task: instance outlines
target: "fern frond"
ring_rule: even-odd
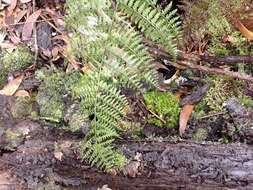
[[[146,1],[140,0],[119,0],[119,10],[126,14],[132,19],[135,24],[137,24],[146,37],[153,41],[158,43],[164,47],[170,54],[176,57],[177,51],[177,44],[175,38],[179,37],[180,26],[179,17],[175,16],[176,11],[171,11],[172,4],[169,4],[167,8],[163,11],[159,11],[159,9],[154,7]]]
[[[115,150],[112,145],[114,141],[118,136],[118,125],[125,113],[128,103],[125,97],[121,93],[120,89],[127,87],[142,92],[147,83],[150,86],[157,86],[158,76],[157,72],[152,64],[154,60],[149,54],[146,46],[142,43],[143,39],[142,35],[136,31],[129,21],[128,16],[137,24],[148,38],[162,45],[176,58],[177,40],[179,37],[180,23],[178,17],[175,16],[175,11],[171,11],[171,4],[164,11],[156,6],[158,0],[149,0],[148,2],[141,0],[119,0],[117,3],[117,8],[112,9],[111,0],[67,0],[68,13],[66,21],[68,30],[72,32],[71,43],[72,52],[75,57],[91,67],[92,71],[83,75],[79,81],[72,89],[74,97],[79,98],[80,102],[80,110],[78,111],[94,116],[91,127],[89,132],[81,144],[81,149],[82,157],[91,164],[107,170],[114,166],[121,166],[126,163],[126,158]]]
[[[120,95],[119,91],[111,84],[105,82],[101,73],[96,73],[92,72],[82,77],[79,83],[75,86],[73,90],[76,96],[82,98],[81,109],[88,110],[90,115],[95,115],[91,128],[88,134],[81,144],[81,150],[82,158],[89,162],[91,165],[95,165],[106,170],[110,169],[112,166],[119,167],[125,164],[126,160],[123,155],[120,154],[112,148],[111,144],[113,143],[114,139],[118,137],[117,128],[118,124],[122,117],[125,113],[124,110],[128,104],[126,98],[122,95]],[[115,161],[120,160],[121,162]]]

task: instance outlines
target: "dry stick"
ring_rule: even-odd
[[[178,64],[194,70],[197,70],[208,73],[213,74],[223,75],[228,76],[232,78],[237,78],[239,79],[248,81],[253,82],[253,77],[249,75],[237,72],[230,71],[216,68],[211,68],[204,66],[198,65],[190,62],[184,61],[177,61]]]
[[[34,38],[34,42],[35,54],[34,63],[37,64],[38,56],[39,52],[38,54],[38,48],[39,50],[37,40],[37,35],[36,24],[34,24],[33,27]],[[36,0],[33,0],[33,9],[32,7],[33,11],[34,13],[36,9]]]
[[[175,62],[174,62],[169,54],[164,51],[163,50],[151,47],[150,49],[149,47],[149,51],[152,55],[157,56],[163,59],[170,64],[176,67],[176,68],[183,69],[189,68],[191,69],[200,71],[205,72],[210,74],[214,74],[223,75],[233,78],[235,78],[248,81],[253,82],[253,77],[249,75],[237,72],[230,71],[217,68],[211,68],[204,66],[196,64],[201,61],[201,58],[197,56],[193,55],[188,55],[187,57],[187,54],[179,53],[179,59]],[[184,60],[179,60],[182,59]]]
[[[200,56],[201,61],[204,61],[212,64],[213,63],[220,65],[228,64],[243,63],[253,63],[253,56],[248,55],[242,56],[244,55],[240,56],[207,56],[203,55],[205,56]]]

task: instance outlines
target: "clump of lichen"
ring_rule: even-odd
[[[144,94],[144,97],[145,103],[150,113],[147,117],[147,119],[148,123],[153,124],[160,127],[174,127],[178,122],[180,109],[179,106],[179,102],[178,100],[172,93],[168,92],[162,92],[152,91]]]
[[[30,52],[27,48],[23,47],[19,47],[14,50],[14,51],[10,53],[8,52],[4,52],[1,54],[0,61],[0,87],[2,87],[6,81],[7,78],[9,73],[15,72],[15,71],[27,68],[32,62],[33,58],[32,54]]]

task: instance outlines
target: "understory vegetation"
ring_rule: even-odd
[[[61,55],[64,61],[56,65],[51,59],[48,64],[33,64],[34,55],[27,47],[20,45],[11,52],[2,51],[0,57],[0,85],[1,89],[20,71],[28,73],[30,77],[39,82],[35,90],[29,90],[30,97],[18,97],[16,101],[16,109],[11,110],[14,118],[28,118],[47,123],[58,128],[67,130],[71,133],[80,133],[83,138],[80,144],[80,154],[82,160],[105,171],[119,170],[128,164],[129,160],[115,144],[117,139],[124,139],[126,135],[133,139],[149,138],[156,139],[153,135],[145,131],[145,127],[154,127],[158,130],[162,130],[162,136],[179,139],[188,137],[183,135],[185,130],[194,131],[191,135],[192,140],[201,141],[210,140],[209,136],[216,129],[206,126],[196,127],[196,123],[200,123],[205,119],[209,122],[215,123],[221,121],[225,127],[214,137],[210,141],[229,142],[239,140],[233,136],[247,125],[234,122],[231,115],[228,111],[232,107],[229,103],[232,98],[236,98],[239,104],[249,109],[253,108],[252,92],[253,84],[251,80],[253,71],[252,61],[233,62],[226,64],[226,58],[230,56],[247,56],[253,54],[253,36],[247,28],[247,18],[252,18],[252,8],[250,0],[233,0],[229,1],[209,0],[188,1],[184,0],[179,5],[181,16],[173,1],[143,0],[67,0],[64,6],[64,29],[67,34],[64,39],[65,45]],[[198,60],[196,67],[187,67],[187,61],[182,60],[182,54],[186,54],[189,62],[193,60],[192,55],[197,56]],[[223,62],[216,62],[216,57],[223,58]],[[198,90],[205,85],[209,86],[204,91]],[[214,57],[214,61],[208,61],[210,57]],[[206,68],[213,69],[210,73]],[[181,132],[178,136],[178,127]],[[243,76],[246,80],[240,80]],[[40,63],[43,58],[39,57]]]

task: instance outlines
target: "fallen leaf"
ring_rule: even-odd
[[[108,185],[103,185],[103,187],[101,188],[96,189],[98,190],[113,190],[109,188]]]
[[[15,35],[10,35],[9,37],[11,42],[15,44],[16,45],[17,45],[21,43],[21,39],[17,36],[14,34]]]
[[[18,13],[15,18],[15,23],[19,23],[22,18],[27,14],[28,10],[22,10],[19,12]]]
[[[130,163],[125,166],[122,170],[123,174],[126,176],[134,178],[139,174],[139,168],[141,164],[139,161],[131,161]]]
[[[25,90],[18,90],[14,95],[14,96],[19,97],[30,97],[30,94]]]
[[[40,15],[42,11],[40,10],[35,11],[32,15],[31,15],[28,17],[23,28],[22,33],[22,40],[25,41],[30,39],[31,38],[34,24]]]
[[[184,134],[187,127],[187,124],[193,110],[194,106],[195,105],[187,104],[183,106],[180,113],[179,129],[180,136],[182,136]]]
[[[235,17],[231,18],[234,25],[241,33],[244,37],[250,41],[252,41],[253,39],[253,32],[248,29],[240,20]]]
[[[11,3],[9,7],[8,8],[9,14],[11,14],[16,7],[17,5],[17,0],[11,0]]]
[[[0,43],[0,47],[3,49],[15,49],[16,47],[14,44],[10,43],[6,43],[8,42],[4,43]]]
[[[31,0],[20,0],[21,3],[26,3],[31,2]]]
[[[87,73],[91,71],[92,70],[90,66],[86,64],[87,65],[84,65],[81,69],[81,70],[83,73]]]
[[[56,159],[61,161],[63,156],[63,153],[58,151],[59,152],[54,152],[54,156]]]
[[[191,94],[185,97],[180,101],[180,105],[183,106],[187,104],[192,104],[192,105],[196,104],[201,101],[201,100],[209,89],[210,85],[208,84],[205,85],[199,88]]]
[[[22,76],[20,76],[11,81],[1,90],[0,89],[0,93],[1,95],[10,96],[14,95],[17,90],[19,87],[24,77]]]

